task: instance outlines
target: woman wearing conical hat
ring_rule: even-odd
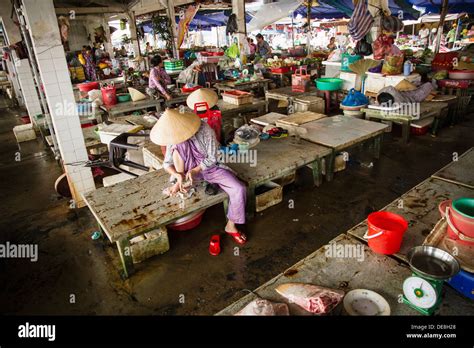
[[[224,230],[239,244],[244,245],[247,239],[245,235],[238,230],[236,224],[245,224],[246,189],[244,184],[237,179],[232,172],[225,168],[218,160],[219,143],[218,143],[213,129],[199,118],[196,114],[181,112],[177,109],[167,109],[163,114],[151,131],[150,138],[154,143],[166,147],[166,155],[163,163],[164,169],[177,181],[170,189],[171,195],[184,190],[183,182],[203,179],[209,183],[216,184],[229,195],[228,220]]]

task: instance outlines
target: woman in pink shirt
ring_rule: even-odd
[[[150,60],[150,64],[152,67],[149,74],[149,85],[147,89],[147,94],[154,98],[159,98],[158,93],[161,94],[168,100],[172,99],[172,97],[166,89],[167,85],[171,84],[171,79],[163,67],[163,62],[161,56],[157,55]]]

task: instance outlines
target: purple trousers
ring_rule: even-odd
[[[216,184],[229,195],[229,201],[227,218],[237,224],[245,224],[245,218],[246,194],[246,188],[244,184],[236,178],[234,174],[228,170],[217,166],[210,167],[212,168],[201,171],[197,179],[202,179],[212,184]],[[184,162],[184,167],[185,173],[199,165],[207,157],[201,153],[194,142],[190,139],[171,148],[177,151]]]

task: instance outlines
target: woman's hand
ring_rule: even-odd
[[[198,166],[188,171],[188,173],[186,175],[186,180],[190,182],[192,186],[193,182],[193,176],[197,175],[201,170],[201,168],[202,167]]]
[[[179,173],[174,173],[173,176],[177,181],[177,187],[179,190],[183,190],[183,183],[185,176],[183,174]],[[173,189],[175,188],[174,186]]]
[[[172,98],[172,96],[171,95],[167,93],[166,95],[165,93],[165,97],[167,100],[171,100]]]

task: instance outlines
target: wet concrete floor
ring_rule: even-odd
[[[367,152],[351,153],[347,169],[336,174],[332,182],[326,182],[319,188],[312,188],[310,170],[306,168],[298,172],[297,181],[285,187],[283,203],[261,212],[245,227],[250,241],[236,252],[234,243],[228,238],[223,238],[222,253],[217,257],[209,256],[208,245],[210,234],[223,233],[224,217],[222,205],[206,210],[202,225],[191,231],[169,233],[171,249],[165,254],[151,258],[136,267],[137,271],[130,279],[123,281],[119,274],[120,266],[116,246],[89,238],[97,228],[89,209],[70,210],[67,200],[58,196],[54,190],[54,183],[61,171],[51,152],[40,140],[17,144],[11,128],[19,124],[22,113],[18,109],[2,108],[0,112],[0,227],[0,243],[38,243],[39,257],[37,263],[22,259],[0,260],[0,308],[2,313],[17,314],[59,314],[210,315],[222,309],[245,294],[243,290],[256,288],[365,218],[368,213],[381,208],[451,161],[454,152],[462,153],[474,145],[474,116],[452,128],[442,128],[435,139],[429,135],[412,137],[409,145],[403,145],[399,137],[386,134],[383,144],[381,159],[370,166],[372,159]],[[294,201],[294,208],[290,209],[290,200]]]

